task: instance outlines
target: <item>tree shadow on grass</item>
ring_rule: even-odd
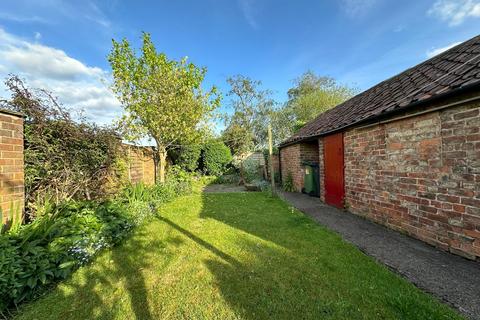
[[[206,260],[205,264],[215,277],[215,284],[220,290],[226,301],[230,304],[236,315],[244,319],[318,319],[318,315],[329,313],[331,309],[329,305],[316,303],[318,288],[313,291],[307,286],[298,287],[303,284],[296,281],[282,282],[282,277],[277,276],[286,273],[297,273],[299,277],[304,277],[301,266],[298,270],[290,270],[284,267],[280,267],[293,258],[286,251],[258,246],[258,243],[239,239],[238,245],[255,254],[257,258],[251,263],[241,263],[237,259],[209,243],[178,224],[165,217],[158,215],[157,219],[165,223],[219,258]],[[294,299],[299,291],[310,293],[300,299]]]
[[[255,236],[274,243],[285,248],[294,248],[298,249],[298,244],[287,236],[284,236],[291,231],[295,232],[297,227],[303,228],[306,223],[312,222],[309,218],[299,214],[293,214],[293,208],[291,215],[285,213],[288,208],[287,204],[275,198],[260,192],[249,192],[247,193],[233,193],[215,194],[203,193],[202,198],[203,208],[200,214],[200,218],[217,220],[236,229],[244,231]],[[285,224],[289,226],[289,229],[284,229],[280,232],[281,228],[285,228]]]
[[[162,242],[158,241],[148,241],[149,237],[146,237],[145,232],[142,230],[144,234],[138,234],[127,241],[120,247],[112,251],[112,259],[115,264],[115,271],[112,276],[117,280],[125,280],[125,290],[128,294],[131,307],[136,319],[149,320],[153,319],[150,309],[146,282],[142,270],[151,267],[148,256],[149,250],[163,246]]]
[[[208,250],[227,262],[233,265],[239,265],[238,261],[231,256],[225,253],[209,243],[197,236],[192,233],[186,229],[183,228],[167,218],[157,215],[156,218],[161,221],[167,224],[172,228],[178,231],[185,236],[189,238],[198,244],[202,247]]]
[[[238,318],[246,319],[369,319],[373,318],[392,319],[406,318],[411,319],[428,319],[455,318],[455,314],[414,287],[382,267],[356,249],[342,241],[339,236],[320,227],[310,219],[296,212],[290,212],[288,206],[280,201],[261,194],[204,194],[202,211],[200,217],[206,219],[213,219],[231,227],[230,231],[236,233],[234,240],[235,254],[231,254],[235,264],[226,260],[208,259],[205,263],[215,278],[215,284]]]
[[[151,267],[152,261],[150,255],[154,250],[166,246],[163,242],[151,239],[148,230],[141,228],[120,245],[102,253],[92,263],[77,270],[71,279],[59,284],[58,288],[52,292],[48,293],[37,301],[26,305],[19,315],[21,319],[35,319],[40,318],[35,311],[39,309],[42,319],[143,319],[147,320],[154,319],[150,309],[147,283],[142,271]],[[168,256],[165,255],[164,267],[169,263]],[[129,303],[125,303],[125,297]]]

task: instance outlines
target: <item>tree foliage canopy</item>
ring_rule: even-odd
[[[189,63],[185,57],[179,61],[171,60],[163,53],[158,53],[148,33],[143,33],[143,44],[140,55],[136,54],[126,39],[119,42],[113,40],[113,47],[108,59],[112,68],[114,81],[112,87],[126,112],[120,122],[130,140],[136,140],[143,137],[150,137],[155,141],[158,150],[157,155],[159,159],[159,180],[163,182],[165,162],[166,149],[178,141],[194,140],[199,137],[198,130],[209,118],[220,103],[220,97],[215,86],[204,93],[201,86],[205,78],[206,68],[201,68]]]
[[[355,89],[337,83],[333,78],[317,75],[309,71],[294,80],[294,86],[288,90],[288,101],[281,106],[273,100],[271,91],[263,89],[261,82],[241,75],[228,78],[227,83],[231,86],[228,94],[231,98],[230,103],[233,112],[227,119],[226,128],[221,135],[234,154],[238,155],[266,147],[267,143],[267,128],[270,123],[272,127],[274,144],[278,144],[286,139],[306,123],[312,120],[320,114],[348,99],[356,93]]]
[[[267,142],[267,127],[269,123],[277,105],[275,101],[271,98],[271,91],[262,89],[262,85],[261,81],[253,80],[251,78],[240,75],[236,75],[227,79],[230,89],[228,96],[231,97],[230,104],[233,113],[226,117],[226,128],[223,134],[223,138],[234,154],[240,155],[261,147],[265,146]]]
[[[295,86],[288,90],[288,100],[286,104],[286,112],[290,112],[297,123],[301,125],[306,123],[312,120],[322,113],[330,109],[352,97],[356,92],[356,90],[347,86],[339,84],[332,77],[319,76],[310,71],[308,71],[293,81]]]

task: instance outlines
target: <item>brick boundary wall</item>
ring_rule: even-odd
[[[344,135],[346,204],[349,211],[365,217],[445,250],[472,259],[480,256],[480,103],[476,102],[414,117],[365,128],[347,130]]]
[[[3,222],[6,222],[10,215],[19,216],[23,215],[24,203],[24,167],[23,150],[24,146],[23,139],[23,116],[14,112],[0,110],[0,204],[3,214]],[[11,212],[12,207],[16,212]]]
[[[12,214],[14,216],[23,214],[25,197],[24,174],[24,158],[23,115],[6,110],[0,109],[0,207],[2,211],[2,222],[5,223]],[[155,167],[152,147],[141,147],[129,145],[123,145],[127,148],[128,156],[128,178],[130,182],[135,183],[143,182],[148,185],[155,184]],[[11,208],[16,211],[11,213]]]

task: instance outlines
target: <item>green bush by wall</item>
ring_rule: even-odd
[[[203,172],[210,175],[220,175],[224,173],[226,169],[228,164],[232,162],[232,157],[230,149],[221,141],[216,140],[212,140],[205,144],[202,153],[202,157],[201,161]]]

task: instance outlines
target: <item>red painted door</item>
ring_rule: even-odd
[[[325,181],[325,199],[326,203],[340,208],[344,207],[344,165],[344,156],[343,133],[336,133],[323,138],[324,146],[324,159]]]

